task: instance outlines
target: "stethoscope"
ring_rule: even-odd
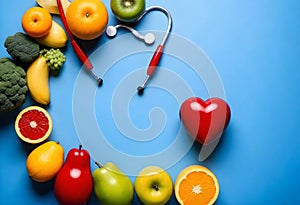
[[[167,16],[168,20],[168,25],[164,36],[161,42],[157,47],[154,53],[148,66],[146,79],[144,81],[141,85],[137,87],[138,94],[141,95],[143,94],[143,91],[147,84],[150,78],[154,73],[157,66],[161,58],[164,48],[166,42],[168,38],[171,31],[172,25],[172,18],[170,12],[166,9],[160,6],[151,6],[147,8],[146,8],[139,18],[133,22],[131,23],[135,23],[138,22],[148,13],[152,11],[157,10],[162,12]],[[133,28],[127,25],[123,24],[118,24],[114,26],[108,26],[106,30],[107,37],[108,36],[112,38],[116,36],[118,28],[124,28],[130,31],[133,35],[135,37],[139,40],[143,41],[147,45],[151,45],[155,42],[155,37],[153,33],[148,33],[144,35],[141,34]]]

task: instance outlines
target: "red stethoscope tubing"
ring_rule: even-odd
[[[151,76],[152,75],[153,75],[155,71],[163,53],[164,46],[161,43],[156,49],[150,61],[147,71],[147,75]]]
[[[166,9],[162,7],[158,6],[150,6],[152,7],[148,7],[144,12],[136,21],[140,21],[145,15],[151,11],[156,10],[163,12],[167,17],[168,19],[168,26],[164,37],[162,41],[158,46],[154,52],[152,57],[149,63],[147,71],[147,76],[145,80],[142,85],[137,88],[139,94],[143,94],[143,90],[151,76],[154,74],[157,67],[160,61],[164,50],[164,46],[167,39],[171,31],[172,25],[172,18],[170,12]]]
[[[65,15],[61,1],[62,0],[57,0],[57,3],[60,15],[64,26],[67,32],[69,37],[70,37],[71,44],[75,52],[79,59],[88,70],[92,70],[93,66],[91,62],[88,57],[80,47],[76,41],[75,40],[70,29],[69,29]]]

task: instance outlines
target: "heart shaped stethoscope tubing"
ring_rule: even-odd
[[[160,6],[151,6],[147,8],[146,8],[139,18],[138,19],[131,23],[136,23],[140,21],[145,15],[152,11],[160,11],[164,13],[167,17],[168,19],[168,23],[166,31],[164,36],[161,42],[156,49],[149,64],[147,71],[147,75],[145,80],[137,89],[139,95],[141,95],[148,81],[155,71],[156,68],[161,58],[163,52],[164,46],[168,38],[172,28],[172,18],[170,12],[166,9]],[[124,28],[128,30],[138,39],[143,41],[147,45],[151,45],[155,42],[155,37],[152,33],[148,33],[144,35],[141,34],[136,30],[134,28],[124,24],[118,24],[114,26],[108,26],[106,30],[107,37],[108,36],[112,38],[116,36],[117,34],[117,29],[120,28]]]

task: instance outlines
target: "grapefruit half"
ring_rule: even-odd
[[[52,119],[50,115],[44,108],[37,106],[29,106],[21,111],[18,115],[15,122],[15,128],[16,132],[19,137],[19,138],[28,143],[35,144],[42,142],[47,139],[50,135],[52,131]]]

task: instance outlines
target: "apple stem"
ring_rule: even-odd
[[[158,185],[154,184],[153,187],[156,191],[159,191]]]
[[[80,151],[82,149],[82,145],[80,143],[79,148]]]
[[[95,164],[100,168],[102,168],[102,165],[98,162],[96,160]]]

